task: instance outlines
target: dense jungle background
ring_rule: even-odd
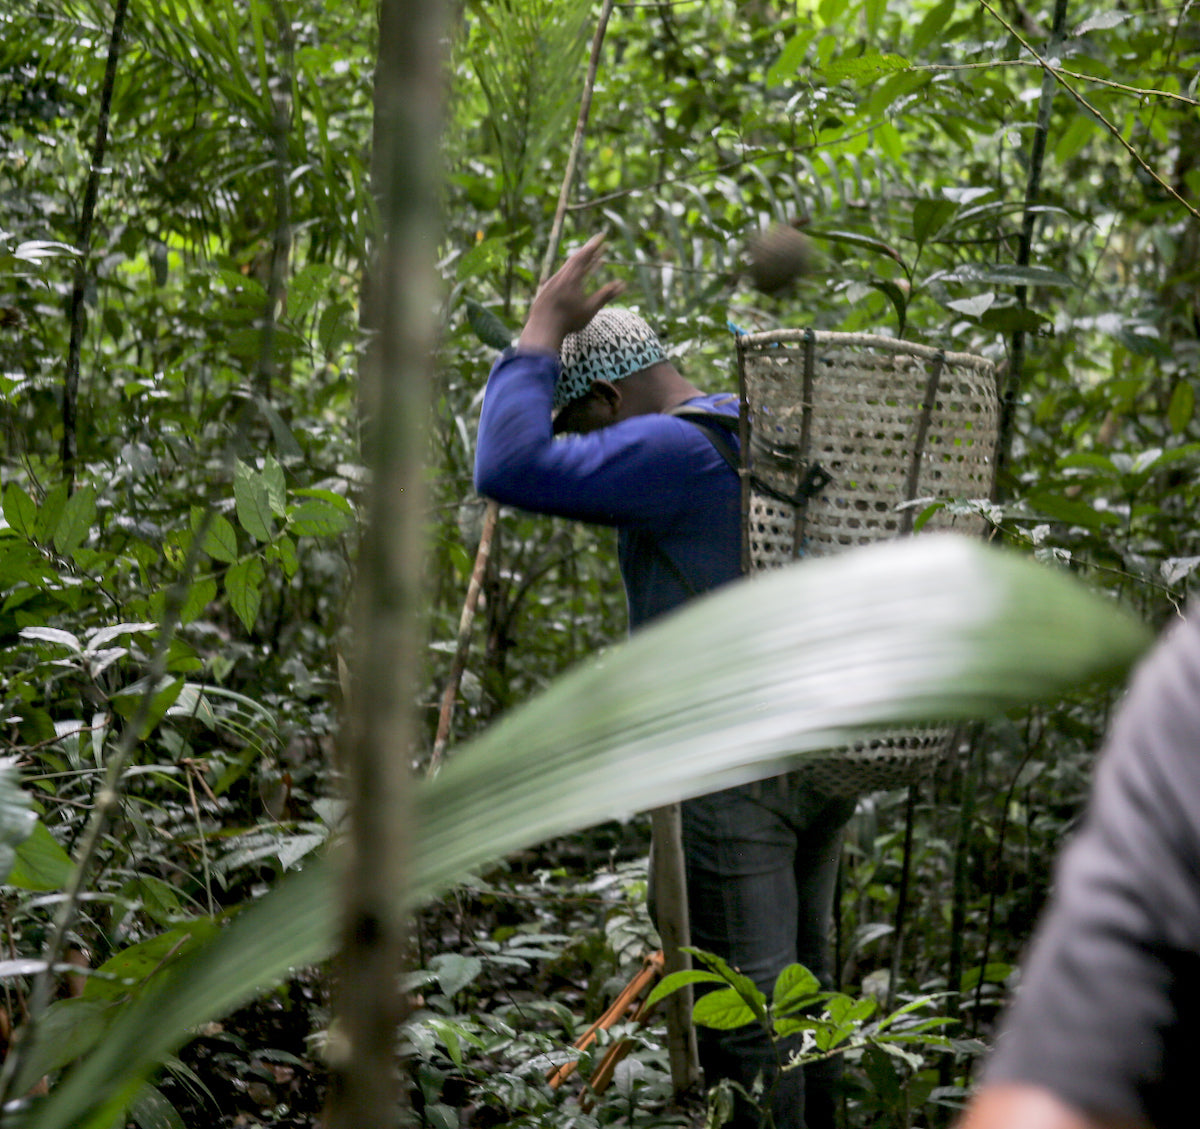
[[[318,1125],[332,1023],[323,929],[304,917],[310,874],[345,810],[336,745],[350,647],[348,609],[367,477],[358,391],[364,276],[376,229],[370,182],[378,17],[371,2],[294,0],[13,0],[0,11],[0,638],[1,1045],[4,1119],[35,1126]],[[1157,631],[1183,609],[1199,562],[1196,379],[1200,353],[1200,26],[1193,4],[931,0],[628,0],[611,11],[565,225],[564,250],[606,231],[609,263],[691,381],[735,389],[733,330],[792,326],[890,334],[994,359],[1004,408],[996,495],[954,503],[988,517],[995,540],[1128,606]],[[968,1086],[1050,882],[1052,859],[1077,818],[1117,687],[1009,712],[966,733],[963,755],[911,790],[864,796],[848,836],[837,917],[837,963],[857,1041],[847,1060],[846,1126],[947,1125]],[[705,1110],[672,1106],[661,1030],[641,1030],[612,1087],[592,1106],[545,1085],[545,1070],[637,968],[652,938],[645,907],[646,817],[634,815],[481,864],[414,914],[400,1061],[413,1125],[689,1125]],[[516,332],[542,269],[600,7],[580,0],[459,0],[448,19],[436,372],[426,474],[423,674],[412,689],[419,729],[408,755],[418,775],[428,766],[485,508],[470,488],[475,416],[495,347]],[[504,511],[497,529],[447,755],[626,631],[611,533]],[[251,908],[282,883],[295,894],[263,964],[188,965],[199,1004],[153,1006],[151,988]],[[802,228],[816,253],[810,275],[769,297],[741,277],[745,244],[773,221]],[[107,1106],[44,1104],[77,1060],[104,1079]],[[866,1000],[929,1020],[890,1043]],[[456,836],[487,844],[486,816]],[[648,807],[630,779],[627,812]]]

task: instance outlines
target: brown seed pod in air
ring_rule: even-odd
[[[799,277],[808,273],[812,265],[812,253],[809,240],[794,227],[777,223],[756,235],[747,246],[746,275],[757,290],[771,296],[785,290]]]

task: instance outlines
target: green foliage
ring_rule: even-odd
[[[360,278],[375,214],[368,183],[375,8],[361,2],[130,3],[89,247],[80,228],[113,11],[97,0],[22,0],[0,12],[0,714],[10,767],[0,779],[0,853],[8,953],[37,963],[113,764],[121,802],[93,848],[72,940],[88,952],[92,974],[159,938],[229,919],[232,949],[283,928],[258,898],[294,869],[298,961],[329,951],[329,920],[304,914],[329,878],[312,854],[339,823],[330,750],[340,704],[338,659],[361,481],[355,394]],[[952,0],[815,0],[792,7],[722,3],[616,7],[608,30],[566,241],[607,230],[610,265],[698,385],[733,386],[729,323],[891,332],[1012,363],[1014,333],[1025,337],[1009,459],[999,497],[948,503],[990,517],[999,540],[1124,602],[1156,626],[1176,614],[1197,577],[1196,285],[1200,248],[1196,30],[1169,9],[1079,8],[1055,53],[1035,11],[1014,25]],[[594,12],[584,3],[471,0],[456,30],[447,164],[443,328],[430,448],[427,681],[414,689],[429,748],[483,508],[470,491],[474,422],[491,352],[513,339],[540,267],[574,119]],[[1049,861],[1078,811],[1110,701],[1083,694],[992,722],[974,734],[972,759],[923,785],[913,810],[912,890],[896,998],[940,993],[971,1030],[986,1033],[1048,884]],[[503,783],[515,747],[566,787],[569,757],[616,708],[585,672],[497,738],[492,763],[468,740],[625,630],[611,534],[505,513],[456,715],[464,762],[430,790],[482,831],[436,837],[444,865],[416,875],[425,900],[502,849],[585,822],[582,806],[532,821],[527,795],[497,792],[523,831],[492,836],[491,809],[467,804],[471,771]],[[839,918],[839,964],[846,990],[891,973],[905,854],[899,796],[866,797],[850,831]],[[445,945],[435,1068],[485,1077],[487,1057],[512,1013],[461,1001],[506,966]],[[22,1067],[21,1083],[61,1069],[118,1021],[133,1045],[150,1010],[130,1001],[170,981],[183,949],[114,1002],[60,997],[45,1010],[42,1042],[61,1051]],[[741,246],[768,222],[800,222],[822,255],[794,298],[763,298],[740,281]],[[909,1102],[953,1081],[870,1048],[862,1051],[857,1121],[895,1125]],[[217,1015],[288,967],[271,961],[226,966],[193,953],[206,992],[173,1016]],[[71,331],[67,310],[77,264],[85,268],[75,490],[63,478],[62,382]],[[1024,200],[1044,72],[1021,39],[1055,66],[1040,195]],[[513,1069],[487,1100],[516,1118],[538,1085]],[[170,1124],[166,1082],[137,1101],[143,1124]],[[642,1047],[630,1096],[663,1081],[653,1048]],[[457,1110],[453,1084],[424,1079],[433,1107]],[[646,656],[648,686],[678,660],[669,648]],[[32,998],[29,971],[6,974],[16,1008]],[[587,970],[609,959],[602,937],[577,962]],[[627,785],[604,811],[640,808]],[[1024,227],[1032,229],[1030,264],[1016,265]]]
[[[919,1073],[934,1066],[933,1056],[950,1049],[973,1054],[979,1047],[956,1041],[941,1033],[954,1022],[950,1017],[926,1014],[937,998],[925,995],[884,1014],[873,997],[854,998],[843,992],[823,991],[816,977],[799,963],[783,969],[774,985],[770,999],[751,981],[711,953],[691,948],[687,950],[703,968],[676,972],[661,980],[647,999],[654,1003],[689,984],[726,985],[701,994],[692,1008],[696,1025],[729,1030],[758,1023],[775,1046],[781,1071],[793,1070],[835,1055],[842,1057],[851,1075],[846,1088],[866,1093],[890,1091],[886,1107],[894,1113],[920,1092]],[[785,1047],[782,1040],[801,1034],[800,1046]],[[767,1101],[767,1095],[747,1094],[748,1099]],[[927,1100],[927,1094],[917,1099],[917,1106]],[[871,1104],[860,1097],[863,1107]]]
[[[653,807],[770,772],[872,727],[934,716],[950,720],[980,715],[1124,667],[1147,641],[1142,628],[1059,575],[956,538],[943,536],[861,550],[838,561],[813,561],[722,592],[640,635],[479,736],[419,792],[409,888],[395,895],[410,906],[428,901],[495,857],[636,807]],[[328,956],[335,933],[335,880],[328,857],[281,884],[115,1020],[102,1045],[64,1082],[32,1123],[39,1129],[104,1124],[131,1099],[144,1072],[177,1043],[184,1029],[234,1004],[296,965]],[[825,672],[832,667],[846,672],[838,691],[831,690]],[[797,609],[781,624],[779,607]]]

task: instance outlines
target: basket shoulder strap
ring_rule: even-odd
[[[704,409],[683,406],[664,413],[679,417],[700,427],[729,466],[736,472],[741,473],[740,457],[728,439],[740,425],[737,418]],[[750,480],[755,490],[776,500],[794,506],[803,505],[818,494],[834,479],[818,462],[809,465],[799,485],[793,493],[788,493],[773,486],[759,475],[751,472]]]
[[[682,419],[699,427],[730,468],[738,473],[740,466],[739,456],[729,438],[736,432],[739,426],[738,418],[701,408],[695,408],[682,405],[663,413]]]

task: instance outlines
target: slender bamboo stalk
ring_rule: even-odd
[[[291,100],[294,56],[292,31],[280,0],[273,0],[278,42],[284,72],[279,80],[278,90],[265,87],[261,95],[271,110],[270,136],[272,147],[272,186],[274,210],[274,228],[269,262],[265,304],[261,327],[260,350],[257,378],[257,393],[269,404],[271,400],[276,373],[276,348],[279,319],[285,299],[285,284],[292,243],[291,207],[289,181],[291,172],[288,145],[292,114]]]
[[[69,310],[70,330],[67,362],[64,376],[62,414],[63,433],[61,447],[63,474],[69,490],[73,491],[77,456],[77,410],[82,341],[84,326],[84,301],[88,272],[92,235],[100,182],[106,149],[111,109],[128,0],[117,0],[100,99],[99,113],[77,236],[77,256]]]
[[[431,771],[437,768],[448,744],[459,687],[466,667],[472,630],[479,597],[490,559],[499,509],[495,501],[489,501],[484,516],[480,541],[460,618],[455,652],[440,706],[438,726],[430,762]],[[573,140],[539,280],[539,288],[549,278],[556,260],[566,211],[586,130],[601,51],[614,0],[605,0],[592,42],[590,59]]]
[[[1017,265],[1024,268],[1030,264],[1033,239],[1038,213],[1034,210],[1038,199],[1056,81],[1053,71],[1048,70],[1044,73],[1037,121],[1030,152],[1022,229],[1018,245]],[[1010,363],[1005,386],[1002,391],[997,451],[996,490],[1004,490],[1004,476],[1009,460],[1016,410],[1024,378],[1026,332],[1019,328],[1014,330],[1011,342]],[[1052,31],[1047,54],[1052,55],[1057,52],[1065,31],[1067,0],[1056,0]],[[1018,306],[1023,309],[1027,307],[1027,287],[1020,285],[1014,288]]]
[[[422,568],[425,551],[425,496],[423,466],[436,345],[436,251],[440,228],[440,150],[445,72],[444,43],[449,14],[446,0],[381,0],[375,94],[373,185],[378,205],[378,244],[365,297],[375,334],[362,362],[362,393],[366,446],[372,471],[363,542],[359,557],[351,704],[341,737],[350,806],[350,828],[343,855],[343,908],[336,984],[337,1034],[330,1047],[329,1129],[373,1129],[398,1125],[402,1098],[395,1061],[395,1036],[406,1009],[398,978],[403,966],[406,932],[400,897],[408,853],[409,763],[416,732],[412,704],[422,660]]]
[[[909,786],[906,801],[901,873],[894,924],[891,966],[885,1006],[885,1010],[890,1013],[894,1008],[902,965],[912,866],[917,788],[915,784]]]

